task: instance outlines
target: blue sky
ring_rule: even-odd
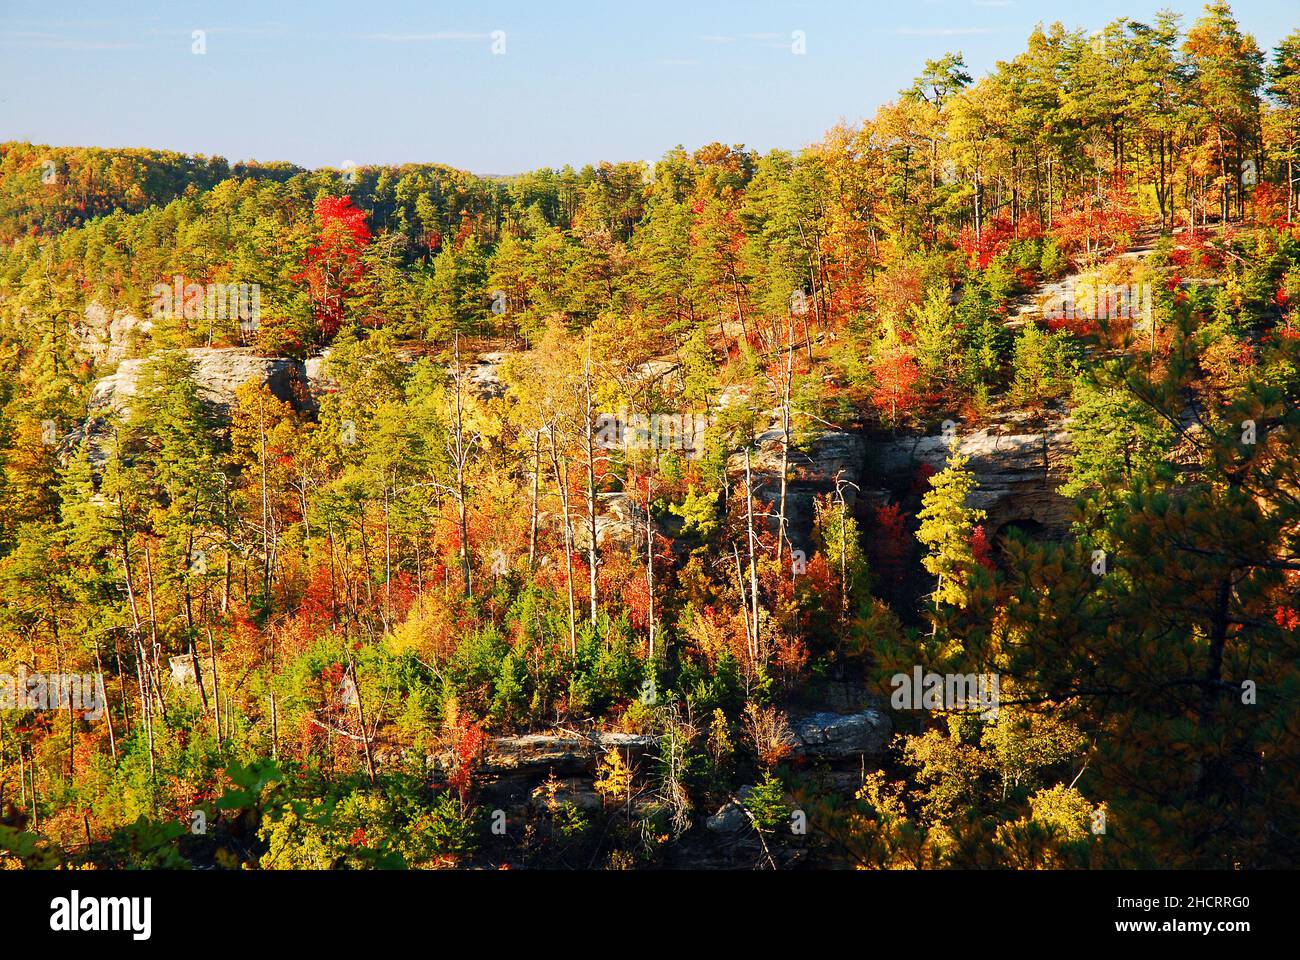
[[[0,137],[63,145],[144,146],[318,166],[358,163],[440,162],[486,174],[606,160],[650,160],[680,142],[690,149],[714,140],[760,148],[800,148],[840,119],[859,119],[896,95],[928,59],[959,48],[976,74],[1023,49],[1027,34],[1038,21],[1094,29],[1122,15],[1147,20],[1162,6],[1184,13],[1187,25],[1201,11],[1201,0],[858,0],[614,0],[604,3],[569,0],[361,0],[282,3],[127,0],[111,3],[4,0],[0,8]],[[1300,24],[1298,0],[1236,0],[1237,18],[1267,51]],[[206,30],[206,54],[192,53],[195,29]],[[504,31],[504,54],[493,54],[493,31]],[[796,30],[805,38],[806,54],[791,52]]]

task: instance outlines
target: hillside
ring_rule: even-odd
[[[1263,52],[1218,2],[1193,23],[1117,21],[1099,35],[1040,26],[1019,55],[975,79],[958,53],[927,64],[896,100],[796,153],[716,143],[660,158],[487,178],[433,163],[323,170],[158,152],[0,143],[0,866],[316,869],[385,867],[1246,868],[1297,866],[1300,661],[1300,30]]]

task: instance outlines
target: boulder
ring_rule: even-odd
[[[705,821],[706,830],[721,833],[738,833],[751,825],[750,817],[744,806],[745,801],[754,789],[752,785],[743,785],[736,792],[735,798],[727,802],[714,814]]]
[[[749,823],[749,818],[743,806],[735,801],[729,801],[714,814],[707,819],[705,825],[708,830],[721,833],[735,833],[744,829]]]
[[[213,689],[212,676],[210,662],[202,657],[199,658],[199,670],[197,679],[194,667],[194,660],[188,653],[170,657],[168,662],[171,682],[174,687],[183,688],[196,688],[196,679],[202,681],[205,690],[210,694]]]
[[[878,759],[884,754],[892,733],[892,724],[886,713],[874,708],[869,708],[861,711],[847,714],[828,712],[817,712],[789,721],[795,742],[794,751],[796,755],[832,760],[863,756]]]
[[[744,406],[748,401],[752,393],[751,387],[747,384],[733,384],[722,387],[716,398],[716,406],[721,409],[727,409],[738,406]]]
[[[646,390],[661,388],[668,386],[680,386],[681,369],[677,361],[660,358],[647,361],[639,365],[634,372],[634,382],[639,389]]]

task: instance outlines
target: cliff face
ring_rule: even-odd
[[[653,735],[597,731],[566,730],[490,738],[477,767],[483,802],[500,808],[512,822],[522,821],[527,811],[543,808],[552,789],[554,800],[571,802],[586,811],[599,811],[606,805],[593,784],[595,767],[605,753],[616,751],[629,766],[644,767],[654,763],[664,747]],[[791,714],[789,726],[791,754],[800,766],[850,795],[861,786],[863,773],[880,766],[893,733],[892,717],[881,704],[851,697],[851,702],[827,703],[829,709]],[[707,829],[689,831],[684,857],[697,856],[710,863],[719,857],[727,860],[729,847],[739,843],[743,848],[730,854],[742,857],[756,837],[749,828],[750,820],[739,802],[728,802],[711,815],[707,809],[693,811],[693,820]],[[450,752],[426,757],[426,766],[445,774],[454,762]],[[631,800],[633,808],[644,811],[658,802],[652,796]],[[383,765],[397,759],[382,753],[375,760]],[[742,801],[751,788],[741,785],[735,796]]]
[[[1038,426],[1030,426],[1026,415],[1010,415],[973,430],[957,429],[955,450],[971,459],[969,465],[979,485],[970,498],[969,506],[987,511],[985,526],[996,534],[1009,524],[1037,525],[1046,536],[1062,536],[1069,526],[1072,503],[1055,491],[1066,481],[1071,444],[1064,417],[1057,414]],[[942,470],[950,454],[950,443],[942,434],[870,442],[868,456],[872,486],[895,486],[906,483],[923,463],[935,471]]]
[[[1071,503],[1054,491],[1065,481],[1069,442],[1063,414],[1036,423],[1024,415],[1012,414],[974,428],[958,426],[954,448],[969,459],[978,483],[970,505],[987,510],[989,532],[1000,532],[1008,524],[1037,524],[1039,535],[1062,535],[1068,524]],[[602,731],[556,730],[490,738],[477,768],[485,803],[506,813],[513,823],[557,798],[589,811],[603,811],[606,802],[592,785],[597,763],[612,750],[631,765],[651,765],[662,747],[652,735]],[[877,439],[855,432],[831,429],[815,432],[789,451],[785,512],[791,544],[811,554],[816,500],[841,490],[849,509],[910,486],[922,464],[941,471],[951,452],[949,439],[940,434]],[[896,719],[885,702],[844,685],[823,684],[789,707],[790,750],[794,761],[849,796],[861,785],[863,773],[882,764],[894,733]],[[317,398],[338,387],[328,377],[326,356],[306,360],[261,356],[242,348],[196,348],[185,351],[203,396],[219,417],[229,417],[238,387],[252,379],[302,410],[314,409]],[[748,788],[740,787],[731,801],[692,814],[703,830],[692,831],[685,855],[716,866],[749,856],[754,835],[742,802]],[[645,521],[634,500],[623,493],[601,493],[595,535],[603,548],[645,551]],[[776,523],[781,489],[782,436],[772,413],[749,453],[754,495],[771,506],[771,523]],[[145,359],[122,360],[115,373],[95,383],[90,404],[91,429],[109,412],[129,410]],[[498,373],[503,354],[484,354],[468,362],[468,391],[481,400],[493,400],[507,393]],[[181,687],[210,682],[200,661],[197,677],[191,657],[177,656],[171,659],[171,682]],[[732,487],[744,483],[744,450],[730,454],[726,467]],[[454,763],[450,754],[424,757],[429,770],[446,772]],[[577,549],[585,550],[588,530],[580,515],[574,522]],[[374,759],[381,768],[401,759],[381,749]]]
[[[841,488],[848,510],[853,511],[864,470],[865,449],[862,437],[845,431],[831,430],[817,435],[801,449],[792,446],[788,456],[786,491],[787,536],[795,548],[810,551],[817,498],[835,495],[838,478],[848,482]],[[782,434],[778,429],[770,429],[757,437],[756,446],[750,450],[751,485],[755,498],[770,503],[773,525],[779,516],[781,488]],[[744,451],[729,456],[727,468],[731,484],[743,486],[745,474]]]
[[[1012,523],[1037,525],[1048,536],[1062,535],[1069,523],[1071,503],[1055,491],[1065,480],[1070,443],[1064,415],[1057,413],[1034,425],[1025,414],[1009,414],[972,430],[958,426],[956,449],[968,458],[979,485],[969,503],[988,512],[986,524],[993,533]],[[838,477],[848,482],[841,488],[850,512],[858,499],[888,499],[885,490],[905,487],[922,463],[941,471],[950,453],[948,440],[941,434],[867,440],[855,433],[828,429],[790,451],[786,498],[787,530],[796,548],[810,549],[816,498],[834,495]],[[195,376],[203,395],[219,418],[228,417],[236,389],[251,378],[268,387],[275,396],[303,410],[313,409],[317,397],[334,387],[324,372],[324,356],[303,361],[284,357],[263,357],[246,348],[192,348],[183,352],[195,366]],[[774,523],[779,510],[782,441],[775,424],[759,435],[749,453],[754,496],[770,504]],[[92,417],[112,410],[125,411],[136,389],[144,359],[122,359],[115,373],[94,384],[89,406]],[[603,495],[597,538],[636,545],[639,519],[619,495]],[[486,354],[469,363],[469,391],[484,400],[502,397],[506,391],[497,374],[504,354]],[[744,483],[744,453],[738,451],[727,460],[732,484]],[[125,332],[105,346],[106,358],[125,349]]]
[[[128,311],[120,309],[111,312],[99,302],[91,302],[86,305],[82,317],[74,323],[72,331],[77,340],[81,351],[98,363],[113,363],[123,359],[133,348],[148,342],[148,338],[153,325],[152,321],[134,316]]]
[[[1026,414],[1006,415],[973,429],[956,429],[956,449],[967,458],[978,485],[967,505],[987,511],[986,527],[995,535],[1012,523],[1050,538],[1063,536],[1071,520],[1072,502],[1056,491],[1068,478],[1068,459],[1072,449],[1064,415],[1056,414],[1034,424]],[[951,451],[948,439],[940,434],[864,440],[860,435],[831,429],[816,436],[801,449],[790,450],[786,498],[787,535],[796,548],[809,550],[815,518],[815,500],[835,494],[837,477],[849,482],[841,487],[848,510],[853,513],[859,501],[889,502],[892,490],[908,489],[922,464],[937,472],[944,468]],[[754,497],[770,504],[773,525],[779,512],[782,439],[778,430],[769,430],[759,436],[749,455]],[[731,455],[727,469],[732,485],[744,484],[744,452]]]
[[[639,757],[658,748],[658,739],[650,735],[601,731],[555,731],[496,737],[489,740],[478,768],[482,773],[501,778],[539,779],[552,772],[577,775],[589,772],[605,753],[615,749],[629,758]],[[793,714],[790,721],[791,753],[813,760],[832,762],[850,760],[877,763],[883,758],[893,731],[891,717],[874,701],[843,712],[833,709]],[[187,656],[172,670],[189,671],[188,678],[193,683],[193,672]],[[428,758],[431,762],[448,766],[454,761],[449,754]]]
[[[302,361],[283,357],[263,357],[246,348],[191,348],[183,352],[194,366],[195,379],[204,398],[219,416],[227,416],[234,402],[236,389],[252,378],[265,386],[278,398],[305,410],[310,404],[305,366]],[[130,359],[121,361],[115,373],[96,382],[92,390],[89,406],[91,413],[129,409],[130,399],[135,393],[145,359]]]
[[[304,362],[291,358],[258,356],[248,348],[191,348],[183,352],[193,365],[195,378],[202,397],[219,421],[228,421],[235,401],[236,389],[251,379],[269,388],[273,395],[301,410],[313,410],[315,402],[310,392]],[[107,461],[108,453],[105,445],[110,413],[127,414],[137,389],[142,367],[148,358],[134,358],[121,361],[114,373],[95,382],[88,401],[86,420],[62,442],[62,455],[69,455],[83,440],[87,445],[87,453],[92,466],[98,469]]]

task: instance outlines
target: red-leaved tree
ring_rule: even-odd
[[[362,275],[361,257],[371,238],[364,211],[354,206],[350,197],[320,197],[314,208],[317,230],[317,240],[308,250],[297,278],[305,281],[309,289],[314,314],[323,340],[333,336],[341,326],[344,315],[344,305],[351,287]]]
[[[918,387],[921,375],[912,350],[905,343],[894,343],[883,348],[871,368],[876,383],[871,395],[871,401],[883,418],[887,415],[892,426],[896,426],[900,415],[915,406],[920,398]]]

